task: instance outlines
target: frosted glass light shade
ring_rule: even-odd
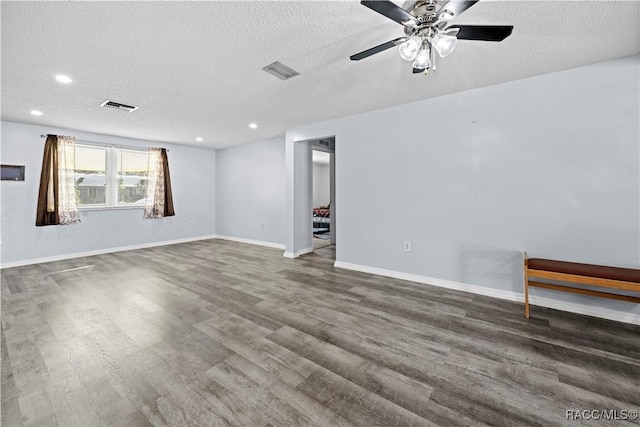
[[[421,37],[415,36],[409,39],[403,43],[399,46],[399,51],[400,55],[403,59],[407,61],[411,61],[415,59],[422,44]]]
[[[419,51],[413,63],[413,68],[418,69],[426,69],[430,68],[431,64],[430,55],[430,50],[427,44],[424,48]]]
[[[449,55],[453,51],[456,46],[457,42],[457,37],[449,35],[442,33],[438,33],[432,38],[432,43],[439,55],[443,58]]]

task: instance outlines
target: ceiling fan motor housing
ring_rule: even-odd
[[[417,29],[434,24],[437,20],[437,4],[435,0],[431,0],[427,1],[419,1],[414,4],[412,9],[408,11],[417,19],[417,26],[405,26],[405,34],[410,35],[415,34]]]
[[[436,18],[436,2],[432,0],[427,2],[417,2],[414,7],[413,13],[418,19],[421,24],[425,24],[435,22]]]

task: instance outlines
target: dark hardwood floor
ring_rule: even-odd
[[[566,410],[638,410],[640,401],[640,327],[602,320],[536,307],[531,320],[524,319],[522,304],[334,268],[332,259],[313,253],[295,260],[282,257],[282,251],[220,240],[210,240],[2,270],[2,426],[84,426],[189,425],[278,426],[567,425],[637,425],[638,421],[566,420]]]

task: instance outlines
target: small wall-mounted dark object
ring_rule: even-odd
[[[25,181],[25,166],[13,165],[0,165],[1,171],[1,180],[16,181]]]

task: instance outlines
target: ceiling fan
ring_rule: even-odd
[[[413,61],[413,73],[427,73],[429,69],[436,71],[435,51],[443,58],[449,55],[454,49],[458,40],[476,40],[500,42],[512,34],[513,26],[463,25],[448,25],[450,21],[474,5],[479,0],[413,0],[405,1],[404,9],[387,0],[375,0],[371,1],[363,0],[361,4],[404,26],[405,36],[384,43],[351,56],[350,59],[356,61],[366,58],[395,46],[399,46],[400,57],[408,61]]]

